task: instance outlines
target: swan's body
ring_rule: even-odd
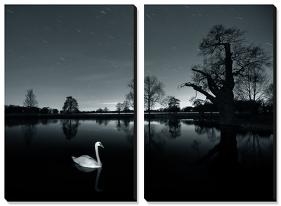
[[[103,165],[101,164],[99,164],[96,160],[91,157],[87,155],[82,155],[82,156],[75,158],[77,157],[72,157],[73,161],[77,164],[82,167],[91,168],[99,168]]]
[[[91,157],[87,155],[83,155],[79,157],[74,157],[72,156],[73,161],[77,164],[82,167],[89,168],[101,168],[102,166],[102,164],[100,160],[98,148],[99,146],[102,147],[104,146],[100,143],[102,142],[96,142],[95,145],[95,151],[97,159],[97,161]]]

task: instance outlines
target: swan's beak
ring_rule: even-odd
[[[101,144],[99,145],[103,148],[105,147]]]

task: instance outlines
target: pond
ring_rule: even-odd
[[[13,120],[6,121],[5,132],[5,196],[7,200],[14,201],[135,201],[136,187],[135,183],[136,175],[134,157],[134,121],[126,119],[117,120],[99,119],[84,120],[72,119],[43,119]],[[72,156],[89,155],[95,158],[94,142],[101,141],[104,147],[99,149],[100,157],[103,165],[102,169],[91,171],[81,170],[72,160]]]
[[[219,127],[213,124],[202,123],[186,119],[169,119],[155,120],[145,121],[145,199],[151,201],[272,201],[276,199],[275,194],[275,143],[272,129],[266,130],[258,129],[246,129],[230,127]]]

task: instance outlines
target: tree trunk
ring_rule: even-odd
[[[220,112],[221,123],[227,125],[229,125],[233,123],[234,113],[234,93],[233,95],[234,82],[232,68],[232,55],[231,51],[230,44],[226,44],[225,47],[225,79],[223,87],[220,92],[216,99],[217,100],[218,108]]]
[[[150,102],[150,98],[149,96],[148,103],[148,114],[150,117],[150,108],[151,110],[150,106],[151,108]]]
[[[218,109],[220,113],[220,123],[224,125],[230,125],[233,123],[234,117],[234,103],[233,92],[231,91],[224,91],[218,98],[217,96],[217,101]]]

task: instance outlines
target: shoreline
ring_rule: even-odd
[[[76,113],[74,114],[5,114],[5,118],[26,118],[53,119],[83,119],[100,118],[104,118],[106,119],[111,118],[115,119],[124,118],[134,118],[134,113],[122,113],[118,114],[110,113]]]

